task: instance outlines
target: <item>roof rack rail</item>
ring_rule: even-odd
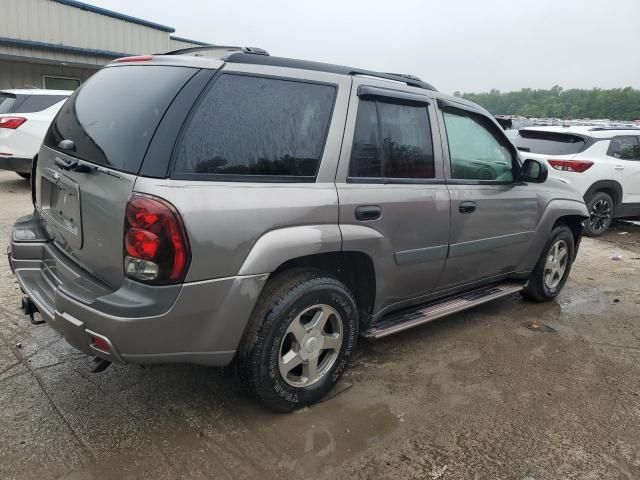
[[[617,130],[640,130],[640,127],[628,126],[624,127],[594,127],[589,129],[589,131],[598,131]]]
[[[194,54],[198,57],[197,53],[204,51],[215,51],[219,52],[219,56],[215,56],[215,58],[220,58],[231,52],[239,52],[248,54],[269,56],[268,52],[262,48],[254,47],[226,46],[222,45],[207,45],[203,46],[190,47],[169,51],[160,55],[177,55]]]
[[[293,59],[282,57],[274,57],[266,55],[256,55],[251,52],[236,49],[229,52],[221,58],[228,63],[240,63],[255,64],[284,67],[293,68],[355,76],[357,75],[366,76],[384,79],[403,83],[410,86],[436,91],[435,87],[413,75],[385,73],[350,67],[318,62]]]

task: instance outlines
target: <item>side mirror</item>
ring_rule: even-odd
[[[523,163],[520,171],[519,180],[524,182],[535,183],[544,183],[548,176],[548,169],[546,165],[541,162],[537,160],[531,159],[526,159]]]

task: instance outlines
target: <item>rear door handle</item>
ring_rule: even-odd
[[[617,170],[624,170],[624,166],[615,166],[614,169]]]
[[[359,206],[355,209],[355,219],[362,221],[367,221],[376,220],[380,218],[382,214],[382,209],[380,206],[372,205],[365,205]]]
[[[476,202],[472,201],[464,201],[459,203],[459,212],[462,214],[467,214],[472,213],[476,211],[477,206]]]

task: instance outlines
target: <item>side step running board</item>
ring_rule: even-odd
[[[471,308],[476,306],[520,291],[525,287],[521,284],[513,283],[505,283],[464,293],[433,304],[391,314],[383,318],[362,334],[364,338],[376,339],[400,332],[445,316]]]

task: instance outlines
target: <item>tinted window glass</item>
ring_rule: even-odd
[[[31,95],[15,109],[15,113],[30,113],[42,111],[66,99],[68,96],[60,95]]]
[[[508,182],[513,181],[511,152],[503,142],[507,142],[506,138],[502,141],[498,140],[492,131],[496,126],[479,116],[464,112],[456,113],[447,110],[444,114],[453,179],[480,180],[491,180]]]
[[[9,113],[13,113],[13,109],[17,102],[16,95],[5,93],[0,93],[0,114]]]
[[[373,177],[380,178],[382,175],[382,157],[381,152],[379,130],[376,105],[375,101],[367,101],[361,100],[359,103],[355,129],[350,164],[350,170],[349,175],[352,177]]]
[[[329,125],[336,89],[332,86],[285,80],[229,74],[220,77],[206,95],[192,117],[179,147],[174,171],[179,174],[211,174],[301,177],[300,181],[313,181],[320,162]]]
[[[526,130],[520,130],[518,135],[512,140],[519,150],[535,153],[549,155],[565,155],[578,153],[582,150],[585,144],[585,140],[579,136],[561,133]]]
[[[372,100],[360,100],[359,104],[350,163],[349,177],[398,178],[431,178],[435,177],[433,148],[427,108],[423,105],[398,104]]]
[[[640,160],[640,149],[638,146],[638,138],[634,136],[618,136],[611,139],[607,154],[608,155],[619,159],[628,160]]]
[[[105,68],[94,75],[65,103],[53,123],[45,139],[45,145],[56,148],[62,139],[72,140],[75,145],[75,156],[87,161],[109,166],[126,172],[137,173],[154,132],[168,106],[180,89],[197,70],[189,68],[157,66],[153,65],[143,66],[129,66]]]

